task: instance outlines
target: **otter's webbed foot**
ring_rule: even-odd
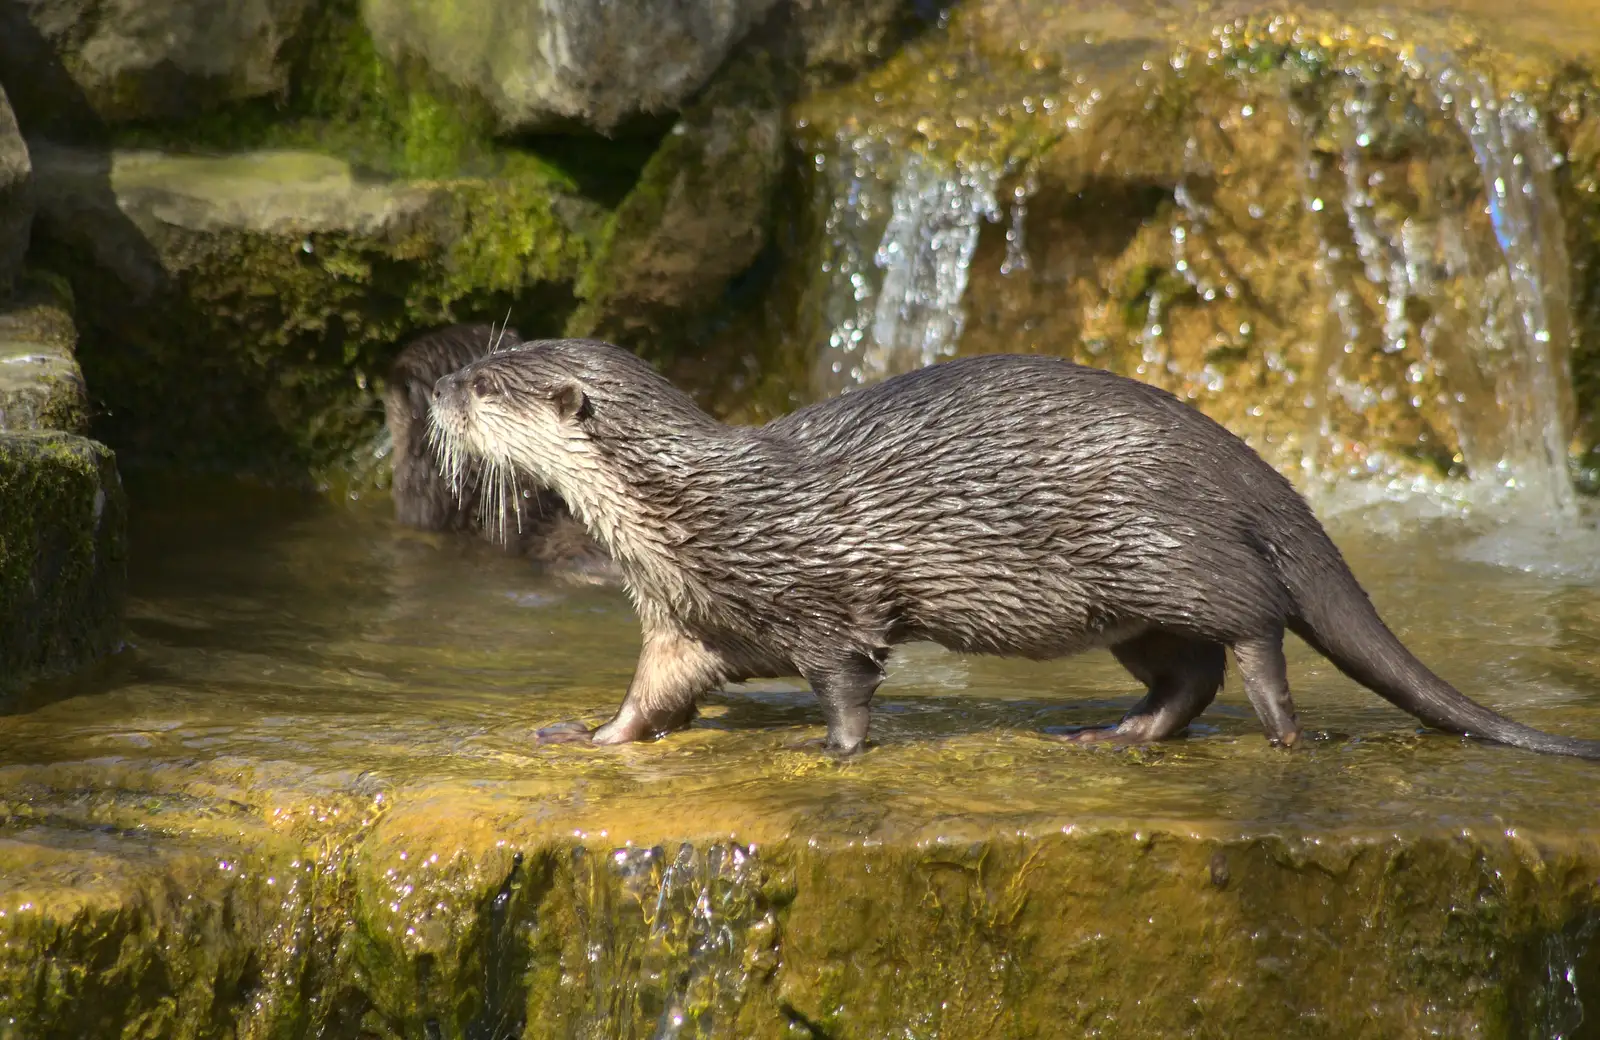
[[[1125,732],[1118,723],[1086,727],[1066,732],[1049,734],[1054,739],[1066,743],[1089,744],[1103,743],[1125,745],[1147,743],[1154,739],[1143,733],[1133,733]]]
[[[880,662],[865,654],[853,654],[821,666],[802,669],[802,673],[811,685],[822,706],[828,730],[823,746],[831,755],[852,754],[860,750],[867,738],[870,702],[883,677]]]
[[[572,721],[555,724],[538,730],[535,735],[535,742],[540,745],[551,744],[593,744],[593,732],[581,723]]]
[[[1222,684],[1226,653],[1221,645],[1153,630],[1111,647],[1113,654],[1136,678],[1145,683],[1149,692],[1116,725],[1089,727],[1056,736],[1061,741],[1081,744],[1104,743],[1135,745],[1159,742],[1181,733],[1212,701]]]

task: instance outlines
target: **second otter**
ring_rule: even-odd
[[[928,639],[954,650],[1044,659],[1106,646],[1149,692],[1115,727],[1081,736],[1144,743],[1176,734],[1211,703],[1223,682],[1226,648],[1233,650],[1249,698],[1270,740],[1289,746],[1301,736],[1281,649],[1285,631],[1294,632],[1360,683],[1433,727],[1528,749],[1600,760],[1600,741],[1555,736],[1516,723],[1464,697],[1420,663],[1386,627],[1311,510],[1286,479],[1226,429],[1163,390],[1103,371],[1038,356],[986,356],[941,363],[807,408],[759,429],[724,426],[631,353],[593,340],[537,342],[486,357],[437,383],[430,412],[446,453],[514,467],[553,487],[620,565],[642,621],[645,647],[617,716],[586,737],[602,744],[642,739],[687,724],[698,696],[732,680],[800,674],[820,697],[831,747],[852,751],[866,740],[870,702],[893,644]]]
[[[476,532],[517,554],[591,577],[608,577],[613,566],[576,522],[556,493],[528,481],[487,482],[480,466],[467,464],[454,474],[446,474],[440,454],[430,440],[428,416],[433,388],[438,379],[498,350],[507,350],[523,342],[515,329],[480,324],[447,325],[409,340],[391,365],[384,401],[386,423],[392,439],[392,495],[398,522],[407,526],[430,531]]]

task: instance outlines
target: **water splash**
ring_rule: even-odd
[[[1438,60],[1409,69],[1420,95],[1404,117],[1376,112],[1389,101],[1370,84],[1350,76],[1330,113],[1343,140],[1335,171],[1308,156],[1305,192],[1309,208],[1339,207],[1348,243],[1320,240],[1330,319],[1320,364],[1324,379],[1317,450],[1337,455],[1326,405],[1335,398],[1358,416],[1378,402],[1409,392],[1413,408],[1423,403],[1415,388],[1436,376],[1446,389],[1443,398],[1471,484],[1455,496],[1488,507],[1515,499],[1516,509],[1570,520],[1578,511],[1566,450],[1572,409],[1565,376],[1571,329],[1569,276],[1563,225],[1549,173],[1559,164],[1536,108],[1521,96],[1498,96],[1483,77]],[[1395,121],[1411,119],[1428,137],[1413,144],[1435,193],[1403,201],[1411,186],[1398,184],[1394,164],[1372,155]],[[1359,343],[1387,354],[1412,358],[1402,385],[1373,385],[1346,370],[1345,359]],[[1376,289],[1380,311],[1374,327],[1366,327],[1351,284],[1340,279],[1362,279]],[[1465,162],[1478,173],[1481,203],[1457,173]],[[1382,459],[1371,457],[1366,468],[1379,469]],[[1399,481],[1411,493],[1417,482]],[[1452,191],[1468,197],[1450,201]]]

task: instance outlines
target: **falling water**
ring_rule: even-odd
[[[1427,118],[1428,176],[1437,184],[1447,184],[1463,159],[1476,164],[1487,225],[1480,225],[1474,214],[1434,200],[1395,205],[1401,187],[1386,182],[1387,171],[1367,153],[1384,131],[1364,85],[1354,85],[1335,106],[1344,142],[1336,171],[1308,158],[1305,196],[1314,209],[1338,204],[1344,216],[1355,266],[1344,265],[1343,246],[1323,238],[1320,245],[1330,311],[1329,338],[1323,356],[1324,396],[1340,399],[1358,415],[1394,386],[1370,386],[1345,372],[1344,358],[1365,335],[1384,353],[1414,357],[1405,380],[1415,386],[1436,370],[1447,388],[1445,401],[1472,485],[1483,499],[1504,499],[1512,491],[1520,509],[1569,518],[1577,509],[1566,453],[1571,410],[1564,374],[1571,333],[1570,296],[1562,223],[1549,173],[1560,163],[1534,107],[1522,97],[1498,97],[1482,77],[1442,64],[1429,71],[1413,70],[1424,86],[1422,102],[1443,118]],[[1339,271],[1378,287],[1382,310],[1376,328],[1365,329],[1350,286],[1340,281]],[[1325,446],[1331,431],[1324,408],[1319,432]]]
[[[743,998],[746,975],[772,960],[777,925],[757,894],[759,883],[754,848],[735,844],[716,844],[701,850],[685,842],[671,857],[663,847],[618,849],[603,858],[576,852],[573,876],[584,889],[586,952],[592,988],[610,996],[596,1003],[597,1027],[631,1022],[634,1035],[673,1040],[714,1033],[718,1017],[733,1014]]]
[[[991,164],[949,165],[911,150],[898,153],[881,139],[846,140],[836,157],[818,160],[831,201],[824,223],[824,271],[828,288],[824,307],[830,331],[817,370],[816,391],[830,394],[933,363],[955,352],[965,320],[963,305],[971,259],[984,221],[995,222],[1003,217],[996,195],[998,172]],[[1010,260],[1024,265],[1019,215]]]
[[[1494,469],[1511,487],[1521,483],[1558,515],[1572,515],[1577,505],[1567,463],[1567,429],[1571,408],[1565,397],[1565,373],[1571,333],[1570,296],[1563,224],[1549,175],[1558,163],[1537,110],[1522,97],[1496,98],[1481,77],[1446,68],[1437,77],[1440,103],[1452,112],[1470,141],[1483,178],[1488,211],[1501,254],[1516,320],[1495,343],[1477,336],[1467,339],[1483,368],[1493,369],[1503,422],[1502,455]]]

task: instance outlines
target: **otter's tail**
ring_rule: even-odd
[[[1600,741],[1557,736],[1517,723],[1465,697],[1420,662],[1387,627],[1330,542],[1336,567],[1324,558],[1314,574],[1286,575],[1299,615],[1289,621],[1289,628],[1337,666],[1341,672],[1433,728],[1539,752],[1600,760]]]

